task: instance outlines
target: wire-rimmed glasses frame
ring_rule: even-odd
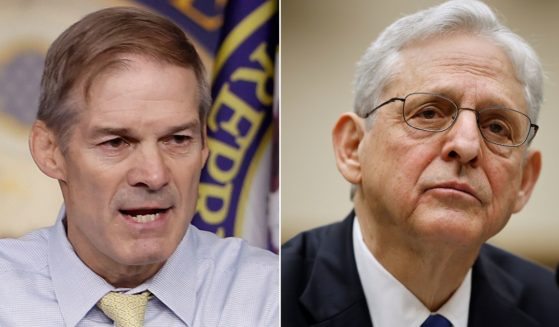
[[[534,138],[540,126],[532,123],[529,116],[517,110],[503,107],[496,107],[481,109],[461,108],[452,100],[439,94],[423,92],[415,92],[409,94],[404,97],[394,97],[387,100],[378,105],[364,115],[363,118],[367,118],[377,110],[386,105],[396,101],[402,101],[402,116],[407,125],[415,129],[432,132],[442,132],[452,128],[459,116],[461,110],[473,111],[476,115],[476,122],[481,135],[487,142],[498,145],[508,147],[519,147],[528,141],[529,142]],[[430,127],[420,126],[416,121],[414,124],[412,117],[406,114],[406,103],[409,98],[418,96],[430,97],[433,102],[438,102],[440,108],[441,103],[447,106],[441,111],[436,112],[439,108],[430,103],[424,103],[420,102],[420,106],[407,109],[412,113],[422,113],[436,114],[441,112],[445,115],[440,127]],[[502,134],[508,131],[511,135],[510,141],[504,139],[504,135],[499,135],[497,131]],[[486,118],[490,118],[491,125],[481,126],[486,123]],[[516,141],[511,138],[516,136]],[[424,107],[429,109],[422,111]],[[491,129],[497,128],[495,132]],[[490,128],[488,132],[486,128]]]

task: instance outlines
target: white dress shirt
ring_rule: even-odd
[[[355,258],[361,283],[363,287],[373,326],[378,327],[418,327],[433,313],[426,307],[401,283],[380,264],[364,243],[358,219],[356,216],[353,227],[353,241]],[[461,285],[451,297],[436,313],[440,314],[447,318],[454,327],[466,327],[468,322],[468,316],[471,288],[471,268]]]
[[[222,239],[191,226],[173,254],[157,274],[134,289],[116,289],[88,268],[78,257],[67,239],[61,215],[53,227],[37,230],[19,239],[0,239],[0,326],[42,326],[113,326],[113,322],[95,305],[108,291],[124,291],[131,294],[148,290],[154,295],[149,301],[145,316],[145,326],[277,326],[279,320],[278,257],[269,251],[258,249],[237,238]]]

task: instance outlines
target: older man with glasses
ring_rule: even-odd
[[[282,250],[282,326],[559,326],[559,294],[550,271],[484,243],[504,227],[512,214],[522,209],[529,199],[540,173],[542,153],[529,147],[538,129],[536,122],[542,98],[542,70],[536,54],[528,44],[500,23],[486,5],[477,1],[451,1],[400,19],[387,28],[365,53],[357,68],[355,112],[341,114],[333,130],[334,151],[339,171],[353,186],[352,194],[355,210],[342,222],[303,233],[285,244]]]

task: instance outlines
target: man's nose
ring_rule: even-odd
[[[477,164],[481,149],[481,143],[485,141],[480,133],[478,126],[476,112],[472,109],[464,108],[459,111],[458,116],[454,124],[446,134],[442,153],[445,160],[457,160],[463,164],[469,164],[473,165]]]
[[[155,191],[160,189],[169,183],[170,173],[163,154],[157,145],[145,145],[139,147],[138,151],[128,175],[128,179],[129,185],[134,186],[143,187]]]

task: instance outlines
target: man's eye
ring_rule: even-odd
[[[436,117],[437,116],[437,112],[435,110],[431,109],[423,109],[419,114],[420,118],[428,119],[432,119]]]
[[[486,133],[501,137],[509,137],[511,136],[511,132],[509,126],[510,125],[503,121],[495,119],[485,123],[482,127],[482,128]]]
[[[166,144],[170,146],[185,146],[189,144],[192,139],[192,136],[188,135],[181,134],[177,134],[175,135],[171,135],[163,140],[164,144]]]
[[[446,119],[450,114],[449,110],[445,110],[439,107],[432,105],[428,105],[417,108],[413,111],[406,114],[409,120],[422,121],[439,120]]]
[[[504,129],[502,125],[498,124],[492,124],[489,126],[489,130],[494,133],[496,134],[500,134],[503,133]]]
[[[118,149],[126,145],[127,145],[127,143],[124,139],[120,138],[113,138],[115,139],[111,139],[100,144],[102,145],[102,146],[113,149]]]
[[[190,136],[186,135],[173,135],[172,137],[172,141],[176,144],[182,144],[188,142],[191,138]]]

